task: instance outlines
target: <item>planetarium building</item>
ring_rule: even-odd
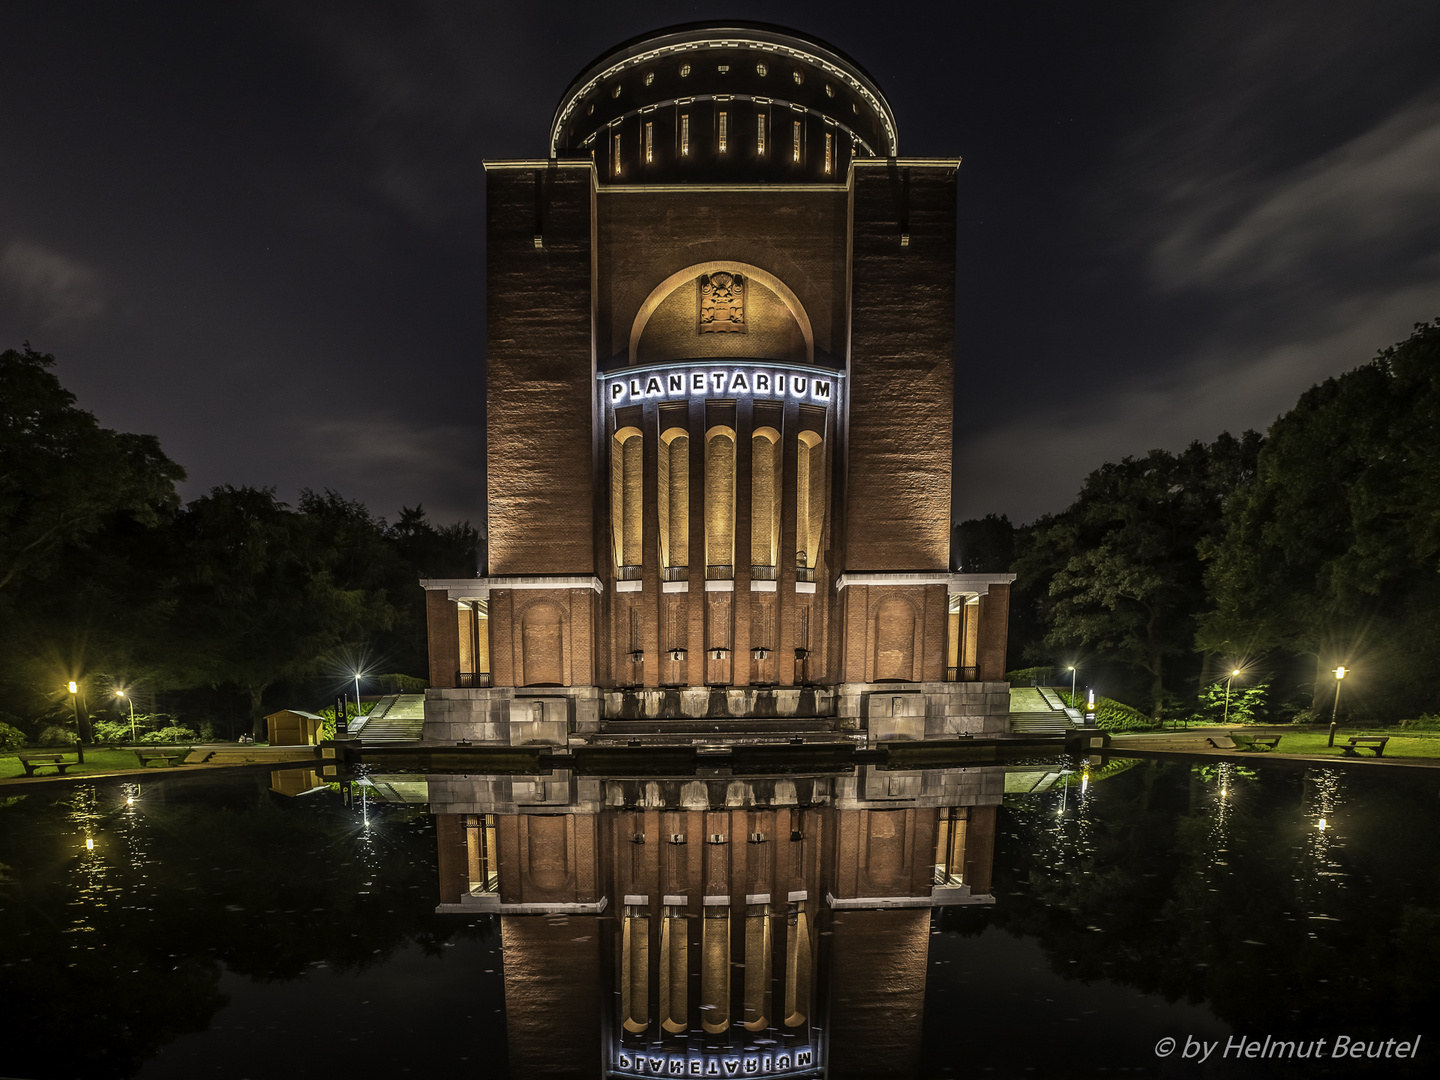
[[[1010,576],[950,572],[957,159],[902,158],[892,109],[864,69],[829,46],[769,26],[680,27],[614,48],[583,71],[559,99],[544,158],[487,162],[487,438],[489,561],[481,578],[426,581],[430,659],[426,740],[508,745],[664,741],[823,742],[951,739],[1006,731],[1009,691],[1003,680]]]

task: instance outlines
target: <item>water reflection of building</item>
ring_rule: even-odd
[[[487,162],[489,565],[480,579],[427,581],[430,671],[425,733],[430,740],[562,744],[648,723],[768,721],[752,738],[803,730],[883,741],[1004,733],[1008,724],[1005,663],[1010,575],[952,573],[950,546],[957,159],[899,158],[895,119],[879,88],[859,65],[822,43],[772,28],[729,25],[670,30],[617,48],[588,67],[561,97],[545,159]]]
[[[511,1068],[516,1076],[599,1076],[611,1076],[911,1075],[917,1062],[932,907],[989,903],[996,812],[1004,790],[1003,768],[894,772],[864,766],[850,774],[597,778],[557,772],[541,776],[429,776],[426,787],[438,834],[441,911],[501,916]]]

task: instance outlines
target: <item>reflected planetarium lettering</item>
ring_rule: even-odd
[[[790,398],[828,404],[833,398],[834,378],[812,373],[754,367],[699,366],[690,368],[627,374],[607,378],[606,398],[613,405],[650,399],[686,398],[697,395]]]
[[[809,1046],[759,1053],[723,1054],[710,1055],[655,1053],[623,1050],[616,1052],[612,1075],[643,1077],[659,1076],[682,1077],[718,1077],[779,1076],[799,1070],[811,1070],[815,1065],[814,1054]]]

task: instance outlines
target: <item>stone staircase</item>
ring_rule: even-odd
[[[1072,727],[1072,719],[1061,698],[1049,688],[1011,687],[1010,729],[1012,734],[1027,735],[1048,735],[1063,734]]]
[[[368,714],[351,722],[347,730],[349,737],[361,739],[366,745],[414,742],[421,739],[424,720],[424,694],[394,694],[380,698]]]

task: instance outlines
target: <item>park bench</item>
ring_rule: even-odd
[[[167,766],[173,765],[177,759],[183,756],[179,752],[166,749],[134,749],[137,759],[142,767],[148,767],[153,762],[158,761]]]
[[[1383,756],[1384,747],[1389,740],[1389,736],[1358,736],[1347,739],[1348,745],[1341,747],[1344,756],[1360,757],[1358,750],[1366,748],[1371,749],[1377,758]]]
[[[1273,750],[1277,748],[1282,736],[1264,737],[1254,736],[1247,733],[1233,732],[1229,735],[1239,750],[1260,752]]]
[[[26,776],[34,776],[36,768],[54,766],[58,775],[64,775],[67,768],[78,763],[78,761],[65,761],[62,754],[20,754],[16,756],[24,768]]]
[[[1217,735],[1215,736],[1207,736],[1206,741],[1212,748],[1229,750],[1237,748],[1236,744],[1228,735]]]

